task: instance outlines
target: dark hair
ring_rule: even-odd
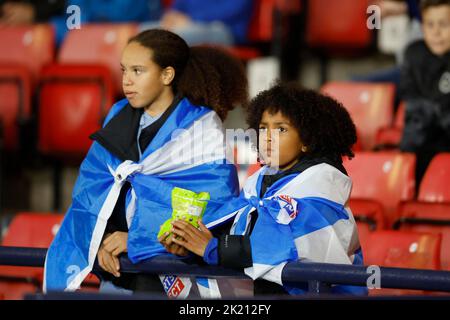
[[[450,0],[421,0],[420,3],[420,9],[422,13],[427,9],[431,7],[443,5],[450,5]]]
[[[338,102],[332,98],[321,94],[313,90],[303,89],[292,83],[284,84],[279,83],[267,90],[261,92],[251,101],[247,107],[247,121],[251,129],[258,130],[263,114],[266,110],[273,114],[280,112],[289,119],[293,126],[297,128],[301,140],[308,148],[307,154],[314,157],[327,157],[333,160],[337,159],[341,162],[341,157],[346,155],[350,158],[355,157],[351,147],[356,143],[356,128],[347,110]]]
[[[130,39],[129,42],[136,42],[147,48],[151,49],[153,53],[153,61],[163,68],[171,66],[176,71],[172,86],[174,91],[188,97],[193,104],[206,106],[215,110],[222,120],[226,118],[228,111],[233,109],[236,104],[245,104],[247,100],[247,90],[248,86],[246,74],[243,64],[223,49],[214,47],[200,46],[190,48],[181,37],[167,30],[151,29],[142,32]]]

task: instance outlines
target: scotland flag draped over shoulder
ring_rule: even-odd
[[[329,164],[322,163],[311,166],[299,174],[289,175],[275,182],[267,191],[262,199],[258,196],[261,189],[262,181],[268,167],[263,167],[248,179],[245,185],[240,198],[235,200],[236,208],[241,207],[237,214],[230,234],[245,235],[250,225],[250,212],[258,210],[258,217],[252,231],[250,238],[253,266],[245,269],[245,273],[253,279],[262,278],[282,285],[291,294],[303,293],[305,288],[295,288],[282,283],[281,275],[284,267],[288,262],[300,260],[324,263],[363,265],[363,261],[355,221],[350,209],[347,205],[350,194],[352,183],[350,178]],[[366,288],[351,286],[334,286],[331,291],[337,293],[366,294]],[[243,198],[248,203],[242,208]]]
[[[238,182],[235,166],[226,161],[227,155],[221,121],[215,112],[205,107],[193,106],[185,97],[175,108],[146,149],[139,162],[122,161],[108,151],[97,142],[94,142],[80,168],[80,172],[73,193],[73,200],[60,229],[48,251],[45,262],[44,291],[57,290],[76,290],[92,269],[108,220],[115,206],[124,182],[128,180],[132,186],[126,197],[126,213],[129,230],[128,241],[128,255],[133,264],[157,255],[168,254],[158,241],[157,236],[160,225],[171,216],[171,191],[175,186],[197,192],[206,191],[210,193],[211,199],[208,203],[203,220],[206,223],[228,220],[233,215],[222,215],[216,210],[238,193]],[[114,105],[105,121],[105,125],[128,104],[128,100],[122,100]],[[177,281],[162,280],[165,285]]]

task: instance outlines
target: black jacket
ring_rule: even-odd
[[[35,11],[35,22],[40,23],[44,23],[49,21],[52,17],[61,15],[65,14],[66,0],[0,0],[0,7],[5,3],[12,2],[24,3],[28,3],[32,5]],[[0,16],[3,15],[0,11]]]
[[[432,149],[437,152],[442,151],[449,150],[450,146],[450,51],[442,56],[436,56],[429,50],[424,41],[416,41],[407,48],[405,55],[405,61],[402,67],[401,80],[399,90],[401,99],[406,102],[405,125],[403,137],[401,144],[401,149],[405,151],[419,152],[424,149]]]

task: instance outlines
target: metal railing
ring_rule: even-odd
[[[337,264],[303,262],[289,262],[282,271],[282,282],[297,283],[309,283],[310,293],[325,293],[331,284],[336,284],[362,286],[367,286],[367,282],[372,273],[367,267]],[[234,270],[216,266],[201,265],[191,264],[170,256],[159,256],[135,265],[127,257],[120,257],[121,272],[130,273],[172,274],[207,277],[217,277],[248,278],[243,271]],[[392,288],[450,292],[450,271],[439,271],[383,267],[379,267],[380,283],[380,288]],[[43,267],[47,248],[4,247],[0,246],[0,265]],[[96,265],[94,271],[100,268]]]

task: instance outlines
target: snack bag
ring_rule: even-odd
[[[211,199],[210,198],[210,194],[208,192],[204,192],[196,193],[192,191],[176,187],[172,191],[172,217],[164,222],[164,224],[162,225],[158,234],[158,238],[164,234],[165,232],[169,232],[172,228],[171,222],[178,219],[178,220],[182,219],[197,228],[199,228],[198,221],[203,215],[207,205],[207,200]]]

